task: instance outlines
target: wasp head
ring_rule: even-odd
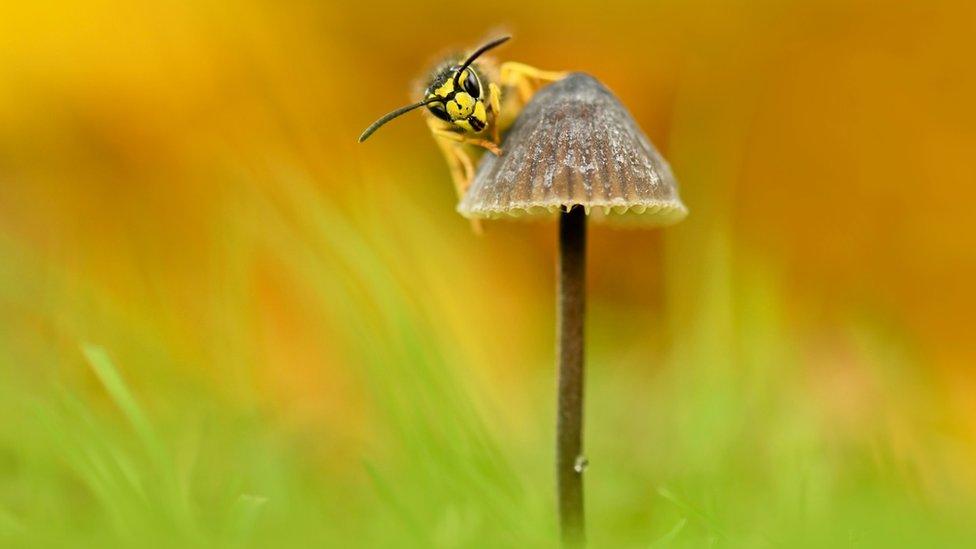
[[[456,65],[438,72],[427,88],[425,94],[426,107],[435,117],[450,123],[467,132],[479,133],[487,127],[486,93],[479,74],[473,66]]]
[[[505,36],[494,40],[480,47],[461,64],[453,64],[437,72],[427,88],[424,99],[416,103],[399,108],[385,115],[366,128],[359,138],[360,143],[364,141],[378,129],[389,121],[415,109],[426,106],[435,117],[450,123],[464,131],[479,133],[487,127],[486,91],[479,75],[473,64],[476,59],[485,52],[507,41],[509,37]]]

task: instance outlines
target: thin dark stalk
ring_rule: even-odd
[[[558,358],[557,473],[557,486],[560,532],[564,546],[581,547],[585,540],[582,472],[586,466],[582,452],[583,402],[584,388],[584,344],[586,217],[583,207],[576,206],[560,214],[557,302]]]

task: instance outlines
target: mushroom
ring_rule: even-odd
[[[603,221],[654,226],[670,225],[684,218],[688,212],[678,196],[677,184],[667,163],[655,149],[619,100],[593,77],[576,72],[540,90],[526,106],[503,141],[503,156],[485,155],[470,187],[457,207],[460,214],[471,219],[515,217],[550,218],[559,213],[559,246],[557,284],[558,379],[557,442],[557,493],[560,530],[563,541],[570,545],[582,544],[584,536],[582,473],[587,463],[582,451],[586,224],[588,214]]]

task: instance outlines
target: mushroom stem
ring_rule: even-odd
[[[557,463],[557,489],[561,538],[565,546],[581,546],[584,541],[583,471],[586,463],[582,453],[584,374],[583,344],[585,297],[586,216],[583,206],[574,206],[569,211],[560,213],[559,234],[557,327],[558,333],[558,366]]]

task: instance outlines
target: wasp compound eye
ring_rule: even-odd
[[[467,75],[462,84],[465,92],[476,98],[480,97],[481,91],[477,77],[473,70],[468,70]]]
[[[428,109],[433,115],[442,120],[449,122],[452,120],[450,116],[445,109],[443,103],[438,102],[428,105]]]

